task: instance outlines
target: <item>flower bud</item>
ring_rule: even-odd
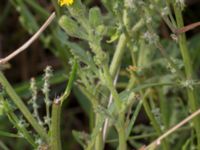
[[[100,25],[102,24],[102,18],[100,9],[97,7],[93,7],[95,8],[91,8],[89,11],[89,22],[91,26],[95,28]]]
[[[59,20],[59,24],[63,29],[69,36],[75,37],[83,39],[86,39],[87,37],[83,30],[78,26],[77,22],[70,18],[71,17],[65,16],[61,16],[61,18]]]

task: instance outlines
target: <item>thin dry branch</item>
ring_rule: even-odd
[[[103,135],[103,142],[105,143],[107,131],[109,123],[109,118],[106,118],[103,126],[103,133],[102,131]],[[113,101],[113,97],[111,93],[109,97],[109,100],[107,108],[109,108],[111,105]],[[114,85],[115,86],[117,82],[119,74],[119,70],[121,69],[118,69],[118,71],[116,75],[113,83]]]
[[[25,43],[23,45],[7,56],[7,57],[0,59],[0,65],[3,64],[7,63],[9,61],[17,55],[25,50],[37,39],[50,24],[52,22],[56,15],[55,16],[55,12],[53,12],[45,22],[35,34]]]
[[[154,149],[158,146],[160,145],[161,141],[172,133],[174,132],[179,128],[191,120],[195,117],[200,114],[200,109],[199,109],[193,113],[178,124],[173,127],[166,132],[150,144],[146,147],[142,149],[146,150],[150,149]]]
[[[200,22],[197,22],[193,23],[189,25],[188,25],[176,30],[175,33],[175,34],[179,34],[184,33],[197,27],[200,26]]]

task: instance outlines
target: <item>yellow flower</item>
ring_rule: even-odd
[[[67,5],[68,6],[73,4],[74,0],[59,0],[59,4],[60,6]]]

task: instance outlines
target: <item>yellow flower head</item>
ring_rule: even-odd
[[[73,4],[74,0],[59,0],[59,4],[60,6],[67,5],[68,6]]]

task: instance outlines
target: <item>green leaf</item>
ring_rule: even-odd
[[[89,12],[89,22],[92,27],[95,28],[102,24],[103,23],[102,20],[101,12],[99,8],[98,7],[94,7],[90,9]]]
[[[82,37],[80,28],[79,27],[76,21],[75,21],[71,18],[65,15],[63,15],[59,20],[58,24],[59,22],[59,24],[66,33],[70,36],[80,38]]]
[[[117,31],[111,36],[110,40],[107,41],[107,43],[112,43],[118,39],[119,37],[119,32]]]
[[[94,67],[94,62],[92,57],[90,53],[88,53],[77,44],[70,42],[67,41],[66,44],[67,44],[70,49],[71,47],[71,53],[78,59],[82,62],[83,62],[89,66],[94,68],[95,66]]]
[[[89,99],[88,101],[88,98],[84,95],[85,94],[81,92],[77,86],[75,87],[74,88],[73,93],[74,93],[76,97],[78,102],[83,110],[85,111],[88,116],[90,116],[91,111],[94,111],[90,109],[92,109],[91,104]]]
[[[14,138],[22,138],[22,136],[20,136],[20,135],[7,132],[3,131],[0,131],[0,136],[2,136]]]
[[[86,141],[88,141],[88,136],[89,138],[88,134],[84,133],[86,132],[81,132],[74,130],[73,129],[72,133],[77,142],[78,142],[83,148],[86,147],[86,143],[85,145]]]

